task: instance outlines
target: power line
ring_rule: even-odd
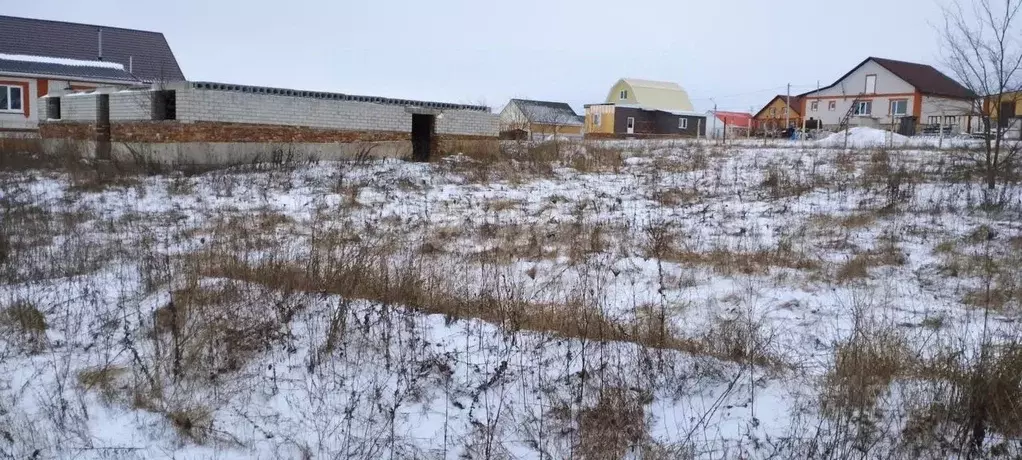
[[[690,99],[693,101],[706,101],[716,99],[725,99],[729,98],[747,96],[771,92],[775,92],[786,89],[788,85],[780,85],[780,86],[768,88],[742,93],[721,96],[717,96],[702,98]],[[816,88],[817,84],[812,84],[810,85],[791,85],[792,88]]]

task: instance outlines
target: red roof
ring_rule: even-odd
[[[751,113],[723,111],[717,111],[715,114],[717,118],[729,125],[745,127],[749,126],[752,122],[753,117]]]

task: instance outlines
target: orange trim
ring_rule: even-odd
[[[859,96],[855,95],[845,95],[823,96],[806,96],[803,98],[807,100],[812,99],[850,99],[858,97],[861,100],[881,98],[902,97],[911,97],[916,95],[918,93],[889,93],[887,94],[879,94],[863,95]]]
[[[921,121],[922,97],[922,92],[916,91],[913,96],[914,96],[913,107],[913,115],[917,120]]]
[[[94,90],[98,87],[95,86],[79,85],[74,84],[70,84],[69,86],[71,90],[75,91]]]
[[[42,97],[47,95],[49,91],[48,90],[48,80],[44,79],[36,80],[37,86],[37,97]]]
[[[18,86],[21,88],[22,98],[22,106],[23,112],[26,118],[30,117],[30,106],[29,83],[27,82],[6,81],[0,80],[0,85],[14,86]]]

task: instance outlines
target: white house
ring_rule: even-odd
[[[931,66],[927,65],[873,57],[869,57],[829,86],[800,95],[804,103],[803,114],[805,119],[812,118],[819,119],[825,128],[838,128],[848,115],[848,126],[866,126],[891,129],[907,134],[914,134],[919,126],[924,127],[942,125],[958,132],[971,130],[978,121],[976,114],[977,95],[954,80]]]

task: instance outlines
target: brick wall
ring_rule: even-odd
[[[90,94],[85,95],[72,95],[61,97],[61,119],[83,122],[94,122],[96,119],[97,96]]]
[[[95,136],[95,125],[91,123],[55,121],[53,122],[47,122],[39,124],[39,134],[41,138],[48,139],[87,140],[92,140]]]
[[[267,125],[362,132],[376,131],[410,133],[412,116],[403,105],[243,92],[195,88],[182,85],[175,87],[177,120],[188,123],[214,122],[223,125]],[[444,108],[436,121],[436,134],[447,134],[496,137],[498,132],[498,116],[488,111]],[[151,119],[151,103],[146,91],[118,91],[110,94],[111,121],[138,121]],[[95,95],[75,95],[61,97],[63,120],[95,122]],[[250,130],[233,132],[252,134]]]
[[[357,131],[390,131],[399,132],[410,131],[412,116],[402,105],[396,105],[290,96],[188,88],[176,89],[177,118],[182,121],[208,121],[249,124],[263,124],[338,129]],[[441,134],[498,135],[498,116],[492,113],[472,110],[444,110],[437,122],[436,131]]]
[[[119,91],[110,94],[109,98],[110,102],[110,120],[114,121],[127,120],[125,121],[151,120],[151,96],[149,91]]]
[[[112,123],[111,135],[113,142],[240,142],[263,143],[347,143],[363,141],[372,142],[410,140],[410,133],[400,132],[339,130],[302,127],[212,122],[204,122],[186,123],[170,121],[159,121],[155,122],[128,122]]]

